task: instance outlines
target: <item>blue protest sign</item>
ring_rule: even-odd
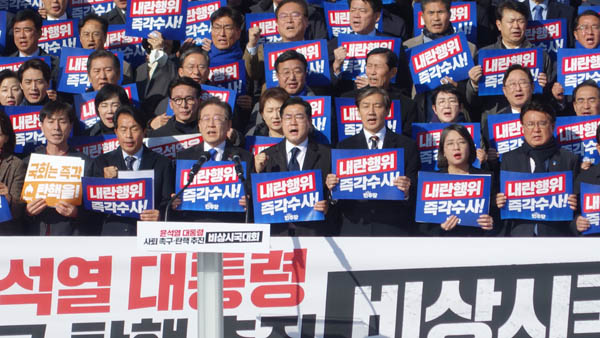
[[[338,140],[341,141],[349,137],[357,134],[361,131],[363,126],[356,106],[354,98],[335,98],[335,107],[337,119],[338,133]],[[401,110],[401,104],[399,100],[392,100],[392,104],[388,115],[386,118],[386,126],[393,131],[397,133],[402,133]]]
[[[447,76],[458,82],[468,78],[468,72],[474,65],[472,57],[465,34],[463,32],[443,37],[437,39],[412,48],[407,51],[409,59],[411,76],[417,92],[420,93],[434,89],[441,85],[441,79]]]
[[[490,144],[489,146],[497,150],[500,160],[503,154],[520,147],[524,141],[519,114],[497,114],[488,116],[488,133]]]
[[[600,185],[590,184],[581,182],[580,187],[580,194],[581,214],[583,217],[587,218],[590,223],[590,228],[586,231],[582,233],[585,235],[600,233]]]
[[[125,25],[109,25],[106,42],[105,43],[105,49],[115,52],[119,52],[123,55],[123,59],[131,64],[134,69],[146,61],[146,53],[142,45],[142,38],[125,36]]]
[[[331,144],[331,128],[332,124],[331,119],[331,96],[315,96],[311,97],[307,96],[301,96],[301,98],[310,104],[312,108],[312,123],[314,127],[317,142],[327,144]]]
[[[246,75],[245,62],[242,60],[238,60],[232,62],[211,64],[209,72],[209,77],[210,83],[218,87],[229,89],[234,91],[239,95],[246,94]]]
[[[21,10],[29,8],[36,10],[42,5],[42,0],[24,0],[14,1],[0,1],[0,10],[4,11],[8,11],[14,13],[16,13]]]
[[[103,213],[139,219],[142,211],[153,209],[153,180],[149,178],[121,179],[110,179],[84,176],[82,179],[82,185],[84,193],[83,202],[85,209]]]
[[[350,25],[350,19],[349,6],[347,2],[343,1],[333,3],[331,2],[324,1],[322,2],[328,33],[329,40],[342,34],[350,34],[354,33]],[[381,15],[379,20],[375,26],[378,31],[382,31],[382,19],[383,15]]]
[[[600,122],[600,116],[570,116],[566,117],[558,117],[556,121],[554,134],[557,142],[562,148],[570,151],[579,156],[580,159],[595,164],[599,163],[600,157],[596,148],[596,131]]]
[[[80,136],[70,137],[68,141],[69,145],[76,149],[78,151],[88,156],[93,159],[103,154],[107,153],[116,149],[119,147],[119,142],[117,139],[115,134],[106,134],[108,135],[86,136]]]
[[[593,11],[599,14],[600,14],[600,6],[585,6],[581,5],[579,6],[578,7],[578,15],[581,14],[586,11],[589,10]]]
[[[43,106],[7,106],[3,108],[11,121],[16,137],[15,153],[30,153],[39,145],[46,143],[46,139],[41,129],[41,125],[39,119],[39,113],[42,107]]]
[[[573,193],[572,180],[572,172],[568,171],[562,172],[536,173],[525,173],[505,171],[500,171],[500,192],[504,193],[507,199],[506,204],[501,210],[501,219],[521,219],[539,221],[569,221],[573,219],[573,212],[570,208],[568,202],[568,196]]]
[[[282,39],[278,31],[275,14],[274,12],[269,12],[265,13],[252,13],[246,14],[246,30],[247,32],[250,28],[258,26],[260,29],[260,35],[259,44],[271,43],[280,42]]]
[[[244,212],[244,208],[239,205],[239,200],[245,194],[243,185],[236,172],[234,162],[228,161],[209,161],[204,164],[190,185],[184,192],[182,198],[182,203],[178,209],[183,210],[229,212]],[[187,184],[190,171],[196,160],[176,160],[176,174],[175,191],[179,191]],[[245,178],[247,175],[246,162],[242,162]]]
[[[442,130],[451,123],[413,123],[412,132],[412,138],[416,141],[421,161],[421,169],[424,171],[432,171],[437,169],[437,165],[438,151]],[[480,123],[456,123],[467,128],[473,139],[476,148],[479,148],[481,138],[480,137]],[[472,164],[476,167],[479,167],[481,163],[477,160]]]
[[[450,22],[455,32],[464,32],[468,41],[474,44],[477,44],[477,8],[476,3],[470,2],[462,2],[458,1],[453,3],[452,1]],[[413,5],[413,20],[414,31],[413,36],[417,36],[421,35],[425,24],[422,15],[423,17],[422,7],[420,2],[415,2]]]
[[[38,42],[38,46],[48,53],[52,55],[58,56],[62,48],[67,47],[80,47],[79,43],[78,22],[77,20],[60,20],[58,21],[44,21],[42,28],[42,34]]]
[[[557,81],[563,85],[565,95],[572,95],[573,91],[578,85],[587,80],[592,79],[598,83],[600,80],[600,52],[596,49],[561,49],[558,51],[557,62]]]
[[[341,68],[341,75],[343,79],[350,80],[355,80],[357,76],[360,76],[366,72],[366,64],[367,54],[372,50],[376,48],[386,48],[391,50],[398,56],[400,53],[402,42],[400,38],[368,36],[360,35],[353,35],[343,34],[338,37],[338,47],[341,46],[345,48],[347,52],[346,57]],[[392,76],[391,83],[395,83],[395,77]]]
[[[227,5],[226,0],[201,0],[199,1],[191,1],[188,3],[187,10],[185,37],[194,39],[194,44],[201,44],[202,38],[207,38],[211,39],[211,25],[210,18],[211,14],[220,8]]]
[[[100,16],[112,10],[115,6],[114,0],[68,0],[67,13],[69,13],[71,18],[77,19],[81,19],[85,17],[88,13],[94,13]]]
[[[477,219],[482,215],[489,214],[489,209],[491,185],[491,175],[454,175],[443,173],[439,173],[420,171],[418,177],[418,183],[417,202],[415,219],[417,222],[430,223],[443,223],[449,216],[454,215],[458,217],[459,221],[458,225],[478,227]]]
[[[41,57],[40,56],[36,57],[0,57],[0,70],[9,69],[15,72],[17,72],[20,66],[26,61],[34,58],[43,60],[47,65],[51,67],[51,60],[49,56],[45,56]]]
[[[364,149],[357,150],[351,149],[332,149],[331,153],[333,173],[339,178],[339,183],[332,191],[332,199],[346,199],[361,200],[365,199],[388,200],[401,200],[405,198],[403,191],[399,190],[394,184],[396,178],[404,175],[404,150],[400,148],[396,149],[376,149],[378,150]]]
[[[87,70],[87,61],[88,57],[94,50],[79,48],[63,48],[61,52],[60,61],[60,67],[61,71],[57,90],[68,93],[84,93],[90,85]],[[115,52],[115,54],[119,59],[121,66],[120,72],[121,76],[119,83],[122,79],[123,69],[123,58],[121,52]]]
[[[312,221],[324,220],[324,213],[313,209],[317,201],[324,200],[321,172],[320,170],[307,170],[303,171],[280,172],[252,174],[252,189],[254,212],[254,220],[258,223],[278,223]]]
[[[536,47],[546,51],[553,61],[557,59],[557,52],[559,49],[567,47],[567,21],[563,18],[555,19],[536,21],[529,21],[526,30],[526,39]]]
[[[164,39],[175,40],[180,40],[185,34],[186,29],[185,24],[188,0],[127,0],[126,18],[125,22],[126,28],[126,35],[134,37],[147,37],[153,31],[160,31]]]
[[[233,112],[234,111],[237,94],[234,90],[213,86],[206,85],[202,85],[201,100],[205,100],[210,97],[215,97],[219,98],[223,102],[228,103],[231,107]]]
[[[9,203],[4,195],[0,195],[0,222],[5,222],[11,220],[12,218],[10,207]]]
[[[308,66],[307,70],[308,74],[306,80],[308,86],[325,86],[329,85],[331,80],[329,66],[329,62],[327,44],[325,40],[306,40],[306,41],[266,44],[264,46],[264,60],[266,84],[267,88],[278,87],[278,81],[276,74],[275,63],[278,56],[287,50],[293,49],[305,56]]]
[[[251,152],[255,156],[257,155],[266,149],[277,144],[283,140],[283,138],[274,137],[260,136],[246,136],[245,149]]]
[[[537,48],[530,48],[528,49],[508,49],[488,50],[484,49],[479,51],[478,61],[482,68],[483,74],[479,81],[479,96],[504,95],[502,90],[504,73],[511,64],[520,64],[525,67],[529,68],[534,80],[534,93],[542,93],[542,88],[539,84],[538,79],[539,73],[543,72],[543,53],[541,49]]]
[[[8,32],[8,28],[7,26],[8,22],[7,17],[7,12],[5,11],[0,11],[0,53],[4,54],[4,51],[6,47],[6,37]]]

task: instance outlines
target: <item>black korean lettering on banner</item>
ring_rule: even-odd
[[[126,321],[112,321],[110,324],[110,336],[105,336],[105,322],[72,323],[72,333],[71,338],[119,338],[142,337],[182,338],[187,338],[188,318],[176,319],[166,319],[162,322],[153,322],[153,318],[144,318],[138,323],[133,323],[130,330],[126,329]],[[131,334],[125,332],[129,330]],[[142,332],[142,334],[133,334]]]
[[[71,329],[72,334],[70,338],[105,338],[104,332],[105,332],[106,323],[102,322],[87,322],[85,323],[73,323]]]
[[[286,332],[286,327],[298,328],[298,316],[261,316],[261,327],[271,327],[271,332],[267,338],[289,338],[289,336]],[[224,337],[233,338],[245,338],[237,333],[240,331],[256,331],[256,320],[238,320],[236,316],[224,316]],[[303,314],[301,318],[301,326],[300,337],[305,338],[310,338],[315,337],[316,320],[317,316],[314,314]]]
[[[233,338],[245,338],[245,336],[238,335],[238,331],[255,331],[256,327],[256,320],[238,320],[237,316],[224,316],[224,337]]]
[[[40,325],[8,325],[0,326],[0,337],[5,336],[23,336],[28,335],[27,338],[44,338],[45,336],[46,327],[45,323]]]
[[[600,329],[591,325],[590,320],[598,320],[599,312],[593,304],[600,301],[600,262],[582,262],[575,263],[465,267],[370,271],[331,272],[328,274],[324,337],[354,337],[357,333],[355,328],[353,336],[353,323],[368,323],[369,327],[360,332],[360,336],[381,335],[384,330],[385,336],[404,337],[444,337],[449,336],[488,337],[548,337],[550,331],[554,337],[598,337]]]

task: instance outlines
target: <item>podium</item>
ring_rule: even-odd
[[[216,338],[223,337],[223,266],[222,253],[265,253],[269,252],[270,234],[270,224],[234,223],[170,222],[146,222],[138,221],[137,226],[137,245],[139,249],[154,252],[198,252],[197,275],[197,290],[198,338]]]

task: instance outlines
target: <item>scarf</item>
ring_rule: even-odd
[[[532,158],[535,164],[535,168],[534,173],[547,172],[545,162],[553,156],[558,150],[556,142],[553,137],[549,142],[543,145],[536,147],[531,146],[525,141],[522,146],[526,153],[528,157]]]
[[[422,33],[423,31],[424,36],[432,40],[434,40],[438,38],[450,35],[455,33],[454,28],[451,26],[453,25],[449,25],[447,29],[443,32],[438,34],[439,33],[432,33],[425,27],[424,26]]]
[[[233,46],[227,49],[223,49],[223,50],[216,48],[214,44],[211,44],[211,48],[209,52],[210,62],[212,64],[221,64],[225,62],[232,61],[239,61],[243,59],[243,52],[240,46],[239,39]]]

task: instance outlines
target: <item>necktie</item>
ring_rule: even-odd
[[[217,160],[216,159],[217,150],[213,148],[208,151],[210,156],[210,160],[215,161],[213,160]]]
[[[136,160],[136,158],[132,156],[127,156],[125,159],[127,170],[133,170],[133,164]]]
[[[291,149],[291,156],[290,160],[288,164],[288,171],[298,171],[300,170],[300,166],[298,161],[297,160],[297,156],[300,151],[300,149],[296,147],[295,147]]]
[[[370,149],[378,149],[378,145],[379,137],[375,135],[370,137]]]
[[[542,11],[543,11],[543,7],[540,5],[535,5],[533,9],[534,15],[533,19],[536,21],[543,20]]]

